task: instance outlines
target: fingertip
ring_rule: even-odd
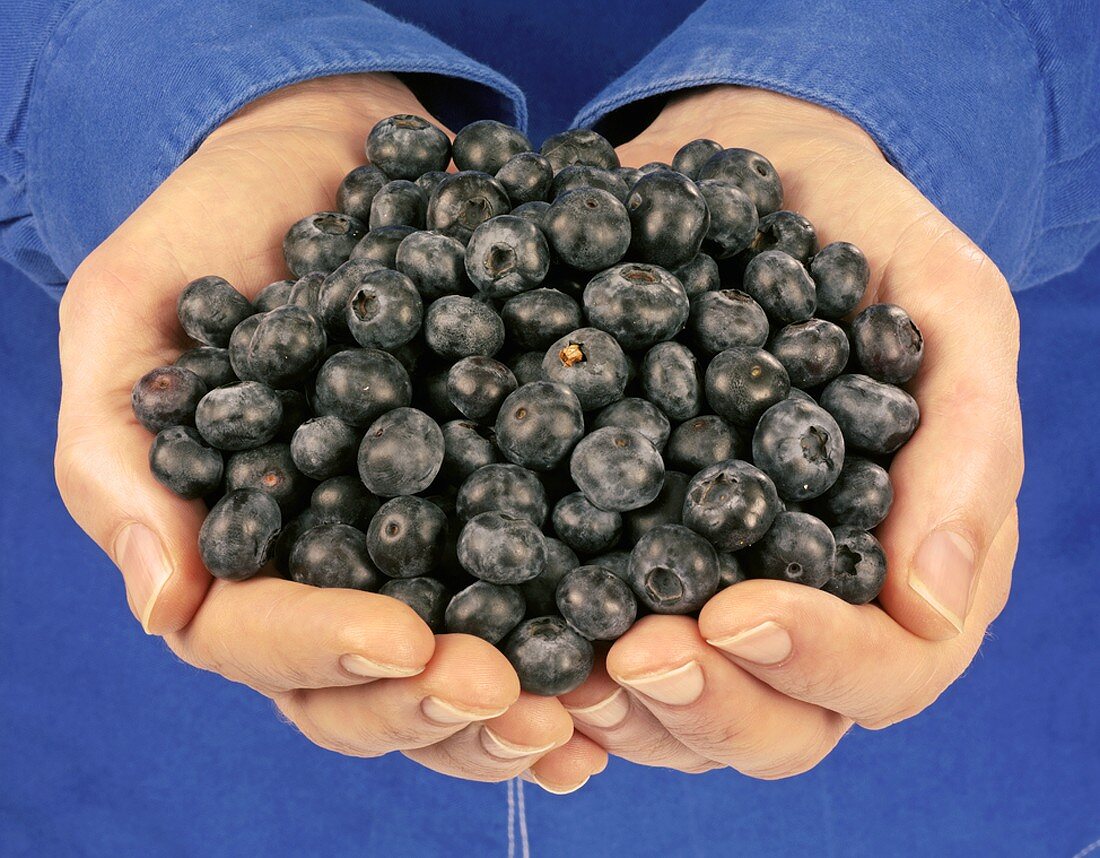
[[[520,698],[521,694],[519,679],[507,658],[489,643],[472,635],[460,634],[446,634],[435,636],[435,652],[425,673],[439,680],[447,689],[450,699],[458,705],[468,704],[471,708],[486,709],[501,709],[513,706]]]

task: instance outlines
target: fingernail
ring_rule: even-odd
[[[909,579],[910,587],[916,592],[961,633],[968,609],[976,571],[976,553],[971,543],[958,533],[946,529],[935,531],[926,538],[916,552]]]
[[[535,784],[545,791],[555,795],[566,795],[575,792],[580,789],[587,783],[590,778],[586,777],[580,783],[570,787],[564,787],[552,786],[539,780],[529,768],[520,774],[520,778],[525,781]]]
[[[487,727],[482,727],[480,733],[480,740],[483,747],[489,755],[502,760],[514,760],[533,755],[546,753],[554,747],[553,743],[539,747],[533,747],[516,744],[502,738]]]
[[[424,666],[411,668],[376,662],[357,654],[345,654],[339,658],[340,666],[347,672],[355,676],[370,678],[401,678],[414,676],[423,672]]]
[[[771,620],[729,637],[708,641],[711,645],[739,658],[761,665],[775,665],[785,660],[791,653],[792,643],[789,633],[780,625]]]
[[[659,673],[628,679],[619,679],[621,683],[641,692],[659,702],[669,705],[687,705],[698,699],[704,688],[704,676],[699,663],[693,660],[679,667]]]
[[[123,576],[130,599],[145,632],[152,635],[149,624],[156,601],[172,572],[172,567],[159,538],[147,527],[137,522],[122,529],[116,540],[114,553]]]
[[[589,726],[609,729],[617,726],[625,720],[630,710],[630,702],[629,697],[623,689],[618,688],[607,698],[587,707],[572,708],[565,707],[571,716],[577,721]]]
[[[421,709],[424,716],[437,723],[445,725],[464,724],[498,717],[506,712],[507,708],[489,712],[471,710],[456,706],[435,696],[428,696],[421,703]]]

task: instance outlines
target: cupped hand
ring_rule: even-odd
[[[610,648],[605,663],[584,686],[562,698],[580,730],[611,752],[637,762],[697,772],[726,765],[762,779],[789,776],[813,767],[829,753],[853,723],[875,730],[909,717],[931,704],[967,667],[1006,602],[1017,542],[1015,502],[1023,471],[1020,412],[1016,388],[1018,321],[1007,283],[990,260],[889,163],[862,129],[835,113],[778,94],[724,86],[675,98],[644,133],[618,150],[624,165],[670,160],[679,146],[696,136],[758,151],[771,160],[783,180],[786,208],[803,213],[815,224],[821,245],[840,240],[854,243],[866,252],[873,276],[863,303],[891,302],[904,306],[925,335],[925,364],[908,387],[921,405],[921,426],[893,461],[894,508],[877,533],[888,557],[888,578],[877,604],[854,606],[807,586],[764,580],[745,581],[717,594],[697,619],[649,615]]]
[[[509,662],[488,643],[465,635],[434,636],[412,610],[388,597],[352,590],[322,590],[268,576],[241,582],[212,581],[199,556],[196,537],[206,509],[201,501],[182,501],[155,482],[147,469],[151,435],[132,417],[129,394],[133,381],[155,366],[171,363],[188,344],[176,318],[176,300],[186,282],[209,273],[223,276],[250,298],[268,283],[287,276],[280,243],[289,225],[310,212],[333,209],[335,191],[345,173],[363,161],[363,141],[374,122],[390,114],[426,112],[402,83],[387,75],[352,75],[297,84],[256,101],[217,129],[74,273],[60,307],[60,345],[63,385],[55,465],[60,492],[73,517],[121,568],[131,609],[148,633],[164,635],[170,647],[185,660],[265,693],[313,742],[344,753],[370,757],[397,750],[433,769],[473,780],[501,780],[527,770],[550,789],[569,789],[604,767],[605,751],[578,733],[559,702],[523,694]]]

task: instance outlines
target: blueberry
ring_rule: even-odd
[[[192,371],[201,379],[208,389],[224,385],[237,380],[230,361],[227,349],[214,347],[202,346],[185,351],[177,359],[173,365],[179,368]]]
[[[642,362],[639,375],[645,397],[659,408],[672,420],[685,420],[695,416],[703,409],[703,389],[695,356],[686,346],[677,342],[664,342],[656,345],[647,352]]]
[[[362,346],[370,348],[394,349],[410,341],[419,332],[423,317],[423,301],[411,279],[397,271],[379,270],[363,277],[358,288],[351,296],[346,313],[347,325],[354,339]]]
[[[362,285],[367,276],[381,270],[385,270],[384,266],[373,260],[349,260],[323,279],[317,291],[316,314],[324,327],[330,342],[354,342],[348,327],[348,307],[352,296]]]
[[[807,271],[797,259],[780,250],[766,250],[754,256],[745,269],[742,288],[760,304],[769,316],[783,323],[807,321],[815,311],[815,286]]]
[[[816,232],[811,222],[801,214],[789,211],[777,211],[760,218],[758,230],[748,250],[751,256],[767,250],[780,250],[806,264],[818,250]]]
[[[466,248],[465,267],[468,276],[484,296],[491,298],[506,298],[537,287],[544,279],[549,268],[549,248],[539,227],[523,218],[504,215],[492,218],[479,225],[473,232]]]
[[[782,512],[777,515],[770,529],[751,549],[751,577],[790,581],[818,588],[828,581],[834,570],[836,550],[833,534],[823,522],[811,515],[801,512]]]
[[[554,696],[566,693],[581,685],[591,672],[594,661],[594,651],[591,643],[569,628],[565,621],[557,617],[545,616],[526,620],[513,631],[504,644],[503,651],[519,677],[521,688],[529,693],[544,696]]]
[[[544,536],[538,527],[524,517],[514,517],[498,511],[480,513],[468,520],[461,531],[457,547],[459,564],[474,577],[497,584],[517,584],[536,577],[545,569],[547,554]]]
[[[438,425],[428,415],[416,409],[405,407],[384,413],[368,429],[358,451],[358,465],[360,477],[369,490],[383,498],[417,493],[427,489],[438,473],[442,463],[444,448],[442,433]]]
[[[366,538],[362,531],[345,524],[321,524],[307,530],[299,536],[290,552],[289,565],[291,578],[296,582],[318,587],[354,589],[375,592],[386,579],[372,563],[366,550]]]
[[[781,208],[783,197],[783,188],[778,174],[770,161],[760,154],[747,149],[731,148],[717,153],[699,167],[697,177],[699,181],[714,179],[729,183],[739,188],[752,200],[761,217]]]
[[[828,384],[819,397],[820,405],[832,415],[842,430],[846,444],[855,449],[884,455],[894,452],[909,440],[919,424],[919,409],[915,400],[902,389],[875,380],[865,375],[841,375]]]
[[[683,287],[689,299],[702,293],[719,289],[720,285],[719,269],[713,257],[700,251],[690,261],[672,271]]]
[[[570,473],[574,482],[592,504],[604,510],[621,512],[644,507],[657,497],[664,482],[664,467],[660,454],[648,439],[633,430],[616,427],[595,430],[576,445],[570,460]]]
[[[283,243],[283,250],[286,264],[296,277],[301,277],[310,272],[319,271],[328,274],[348,259],[359,240],[367,233],[366,225],[351,216],[337,212],[320,212],[309,215],[295,223],[286,234]]]
[[[652,161],[644,164],[637,169],[643,176],[659,172],[675,172],[669,163],[661,161]]]
[[[295,281],[285,279],[272,282],[266,286],[254,297],[252,304],[255,311],[261,313],[267,312],[277,307],[286,305],[289,301],[289,294],[294,285]]]
[[[631,233],[629,216],[622,202],[606,191],[592,188],[584,188],[568,192],[554,200],[544,218],[543,228],[551,248],[563,263],[584,271],[597,271],[615,264],[624,256],[630,244]]]
[[[435,170],[446,170],[451,157],[451,144],[445,133],[422,117],[406,114],[397,114],[381,120],[371,129],[365,144],[365,153],[369,161],[394,179],[414,179],[423,173]]]
[[[433,633],[440,634],[446,630],[445,621],[445,612],[452,595],[443,583],[437,579],[426,577],[419,577],[410,579],[396,579],[386,582],[379,591],[383,595],[393,598],[407,605],[420,617]]]
[[[283,578],[290,580],[290,556],[294,546],[301,535],[321,523],[312,509],[306,509],[302,513],[285,524],[277,537],[271,558],[271,563]]]
[[[610,571],[618,577],[629,583],[629,571],[630,551],[621,550],[607,553],[589,560],[589,565],[597,565]]]
[[[543,156],[533,152],[522,152],[513,156],[496,171],[495,178],[505,189],[512,204],[518,206],[533,202],[547,200],[554,173],[549,161]]]
[[[697,473],[690,481],[683,509],[683,523],[709,540],[720,551],[736,551],[757,541],[765,534],[782,507],[775,486],[765,473],[744,461],[727,460],[710,466]]]
[[[538,576],[519,585],[526,602],[526,612],[528,616],[535,617],[553,614],[557,611],[556,592],[558,584],[565,575],[580,565],[579,561],[573,550],[560,540],[546,537],[547,559],[545,568]]]
[[[502,586],[483,581],[477,581],[454,595],[447,606],[445,613],[445,627],[448,632],[475,635],[495,645],[522,621],[525,610],[525,601],[518,587],[512,586]]]
[[[450,176],[450,173],[442,170],[433,170],[422,174],[416,178],[415,182],[424,192],[428,199],[429,199],[441,182]]]
[[[252,374],[248,362],[248,354],[252,336],[262,319],[264,314],[256,314],[239,323],[231,335],[227,350],[231,368],[236,376],[242,380],[256,380]]]
[[[465,171],[454,174],[440,182],[428,201],[427,224],[429,228],[455,238],[465,244],[478,226],[491,218],[508,213],[511,207],[508,195],[501,183],[488,174],[474,171]]]
[[[571,389],[561,384],[545,381],[537,381],[524,385],[509,395],[500,407],[495,426],[496,443],[502,454],[510,461],[527,468],[543,471],[556,467],[571,451],[584,432],[584,422],[581,402]]]
[[[288,388],[300,384],[316,368],[326,348],[327,338],[321,322],[309,312],[297,306],[283,306],[263,315],[249,340],[246,359],[250,375],[256,380],[278,388]]]
[[[622,531],[623,521],[620,513],[601,510],[590,503],[582,493],[577,492],[564,496],[555,506],[552,515],[554,530],[558,537],[577,553],[583,555],[597,554],[610,548],[617,542]]]
[[[410,278],[426,303],[446,295],[472,292],[465,270],[465,248],[461,241],[438,232],[420,231],[406,236],[398,247],[395,262],[397,270]]]
[[[854,456],[848,456],[836,481],[820,499],[818,506],[821,517],[833,526],[848,526],[862,530],[871,530],[885,519],[893,502],[893,489],[888,473],[880,466],[869,460]]]
[[[325,480],[316,486],[311,496],[310,507],[317,523],[344,523],[364,531],[379,506],[378,499],[368,492],[357,476],[343,475]]]
[[[676,524],[666,524],[650,530],[637,541],[631,552],[628,571],[630,584],[641,603],[654,612],[660,614],[690,614],[696,612],[717,592],[719,569],[718,557],[714,547],[705,539],[686,527]]]
[[[311,271],[300,277],[291,287],[287,297],[287,304],[298,307],[316,315],[319,311],[319,300],[320,290],[327,276],[324,271]]]
[[[354,426],[364,428],[387,411],[409,405],[412,397],[412,386],[407,372],[397,359],[385,352],[375,349],[351,349],[334,354],[321,367],[316,377],[314,392],[314,407],[317,415],[333,415]]]
[[[613,171],[591,166],[575,165],[562,168],[554,176],[549,189],[548,199],[553,200],[570,191],[585,188],[594,188],[606,191],[625,204],[629,189],[622,177]]]
[[[809,271],[816,287],[817,314],[828,319],[838,319],[848,314],[859,304],[868,284],[870,273],[866,257],[856,246],[846,242],[834,242],[821,249],[810,262]]]
[[[631,167],[621,167],[613,168],[613,172],[621,178],[629,191],[645,174],[639,168]]]
[[[456,295],[449,295],[438,299],[429,306],[424,319],[424,335],[429,348],[441,357],[457,360],[468,356],[479,355],[492,356],[503,346],[505,334],[503,321],[491,306],[468,297]]]
[[[288,445],[284,443],[271,443],[259,447],[234,453],[225,462],[225,482],[227,492],[242,489],[256,489],[267,493],[278,503],[283,515],[289,518],[289,514],[304,504],[310,487],[306,478],[295,465]]]
[[[215,276],[207,276],[191,281],[181,292],[177,304],[177,314],[184,331],[193,339],[206,345],[221,347],[227,346],[232,332],[237,325],[255,312],[252,304],[225,279]]]
[[[765,344],[769,331],[768,319],[763,309],[746,293],[735,290],[706,291],[692,299],[689,326],[695,341],[702,349],[711,354],[715,354],[735,346],[761,347]]]
[[[813,388],[825,383],[840,374],[848,363],[850,347],[847,336],[836,324],[820,319],[810,320],[785,326],[773,336],[767,348],[784,365],[792,384],[800,388]]]
[[[683,146],[675,153],[672,163],[673,169],[694,180],[703,164],[724,149],[720,144],[710,139],[700,138],[691,141]]]
[[[441,561],[448,531],[446,515],[437,505],[423,498],[412,496],[399,496],[384,503],[374,515],[366,532],[366,543],[371,559],[382,572],[393,578],[412,578],[431,573]]]
[[[301,472],[314,479],[323,480],[354,470],[360,438],[360,433],[354,427],[335,416],[325,415],[308,420],[300,425],[293,434],[290,450],[294,463]]]
[[[904,309],[894,304],[875,304],[865,308],[854,320],[851,327],[852,344],[861,367],[865,373],[878,381],[894,384],[902,384],[910,380],[919,369],[923,355],[923,336]]]
[[[610,571],[599,566],[590,565],[579,567],[569,572],[561,579],[556,592],[556,604],[562,616],[571,629],[588,640],[615,640],[624,634],[632,625],[637,614],[637,602],[629,585]]]
[[[683,505],[687,493],[688,477],[681,473],[671,471],[666,473],[664,485],[655,500],[646,506],[626,514],[627,534],[632,544],[637,542],[644,534],[657,527],[668,524],[681,524]]]
[[[544,351],[556,340],[581,326],[583,322],[580,306],[575,300],[559,290],[546,288],[539,288],[512,297],[504,304],[501,313],[508,335],[514,343],[526,349]]]
[[[195,424],[206,442],[222,450],[235,451],[258,447],[271,441],[279,430],[282,416],[282,403],[275,391],[266,385],[251,380],[224,386],[209,392],[199,402],[195,412]]]
[[[644,176],[631,188],[626,203],[631,225],[630,252],[633,258],[666,268],[673,268],[687,263],[699,252],[702,242],[710,227],[710,216],[705,198],[693,181],[678,172],[656,171]]]
[[[692,475],[709,466],[728,459],[740,458],[742,450],[741,439],[736,429],[724,419],[716,415],[705,415],[692,418],[682,423],[671,433],[665,453],[665,457],[670,467],[678,469]]]
[[[336,201],[338,210],[366,224],[370,218],[372,201],[379,190],[390,181],[389,177],[375,165],[358,166],[347,174],[338,187]]]
[[[776,358],[761,348],[735,347],[721,352],[711,361],[706,373],[706,397],[712,409],[721,416],[737,425],[751,425],[769,408],[788,396],[790,385],[786,370]]]
[[[683,328],[689,313],[689,302],[683,287],[671,273],[655,265],[628,262],[597,274],[590,280],[583,293],[584,308],[590,325],[612,334],[623,347],[629,349],[645,348],[673,337]]]
[[[448,371],[447,390],[449,400],[463,416],[475,420],[494,420],[501,404],[517,387],[517,382],[511,370],[504,364],[492,358],[481,356],[472,356],[459,360]]]
[[[541,154],[549,160],[555,172],[565,167],[575,165],[584,165],[612,169],[620,166],[619,158],[613,146],[601,135],[588,129],[575,129],[553,135],[545,140],[540,149]]]
[[[841,526],[832,531],[836,547],[834,567],[831,575],[822,586],[823,590],[837,596],[850,604],[860,605],[873,601],[880,593],[884,584],[887,570],[885,553],[875,537],[855,527]]]
[[[752,442],[753,460],[756,466],[768,474],[782,498],[797,501],[804,501],[821,495],[837,480],[844,460],[844,441],[839,427],[829,413],[815,404],[795,399],[786,399],[769,408],[761,417],[756,427]]]
[[[179,425],[194,425],[197,406],[207,393],[207,387],[200,376],[188,369],[174,366],[164,366],[148,372],[134,385],[131,395],[131,404],[134,415],[145,428],[154,433],[169,427]]]
[[[410,226],[394,225],[370,230],[356,245],[349,258],[354,261],[373,261],[386,268],[396,270],[396,259],[398,248],[405,238],[415,233],[416,229]]]
[[[647,400],[633,397],[627,397],[607,406],[597,414],[592,425],[594,429],[616,426],[635,430],[651,441],[658,451],[663,450],[671,432],[669,420],[661,410]]]
[[[617,340],[605,332],[592,327],[577,329],[555,341],[548,349],[543,359],[543,374],[549,380],[563,384],[574,391],[584,410],[598,409],[622,397],[628,378],[628,367],[626,358]]]
[[[737,554],[732,552],[718,552],[719,568],[719,590],[746,580],[747,576],[739,561]]]
[[[496,447],[492,440],[483,433],[476,423],[468,420],[453,420],[441,425],[444,441],[444,457],[441,473],[445,478],[457,484],[462,482],[473,472],[486,465],[498,462],[500,457]]]
[[[533,223],[541,229],[546,215],[550,208],[550,203],[540,200],[536,200],[519,205],[509,213],[514,216],[523,218]]]
[[[459,170],[474,170],[494,174],[512,157],[521,153],[529,153],[532,148],[531,142],[522,132],[515,128],[494,120],[480,120],[467,125],[456,134],[452,147],[452,157]]]
[[[218,579],[241,580],[252,577],[266,564],[271,557],[282,523],[279,505],[270,495],[255,489],[242,489],[225,494],[208,513],[199,531],[199,547],[204,566]]]
[[[389,182],[378,191],[372,202],[369,221],[369,229],[374,229],[391,226],[407,226],[422,230],[425,224],[427,203],[427,195],[416,183],[406,180],[400,179]]]
[[[220,452],[207,446],[195,429],[185,426],[173,426],[161,430],[155,438],[149,452],[149,467],[155,479],[180,497],[191,499],[207,496],[220,487],[223,471],[223,458]]]
[[[481,468],[469,476],[459,489],[456,504],[457,516],[464,521],[486,512],[497,511],[515,518],[525,518],[538,527],[542,526],[547,517],[548,505],[544,487],[536,475],[527,469],[511,464],[492,464]]]

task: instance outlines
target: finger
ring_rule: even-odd
[[[699,621],[700,633],[739,666],[785,695],[842,713],[869,728],[883,727],[913,715],[930,705],[969,664],[984,638],[985,627],[1002,608],[1008,591],[1000,586],[1001,574],[983,576],[972,622],[961,635],[943,642],[931,642],[906,630],[876,605],[852,606],[823,591],[783,582],[749,580],[719,593],[702,610]],[[1000,530],[986,561],[992,566],[1010,568],[1017,540],[1013,515]]]
[[[574,734],[572,720],[555,698],[542,697],[522,692],[515,703],[503,714],[479,724],[472,724],[437,744],[405,751],[405,755],[427,767],[442,773],[473,780],[496,782],[517,776],[536,762],[541,757],[566,744]]]
[[[643,619],[611,648],[607,661],[609,674],[660,720],[670,733],[699,754],[755,777],[770,779],[790,776],[811,769],[833,749],[851,722],[837,713],[788,697],[765,684],[726,659],[702,638],[693,618],[652,615]]]
[[[549,752],[520,775],[521,779],[535,784],[544,790],[556,795],[563,795],[575,792],[585,785],[592,776],[601,772],[607,767],[608,754],[602,747],[582,734],[575,733],[565,745]]]
[[[445,635],[438,637],[435,654],[423,672],[414,677],[384,680],[352,687],[295,690],[274,696],[278,707],[316,744],[344,754],[371,758],[397,750],[421,748],[447,739],[473,723],[501,716],[519,697],[518,680],[504,656],[480,639],[464,635]]]
[[[629,693],[608,675],[603,660],[599,658],[590,676],[580,688],[561,696],[561,701],[574,720],[576,729],[614,755],[641,765],[672,768],[684,772],[697,773],[717,768],[719,764],[695,752],[676,739],[646,707],[635,702]]]
[[[189,625],[168,637],[169,646],[187,662],[268,693],[293,689],[353,685],[379,678],[410,677],[424,670],[435,650],[435,638],[419,616],[405,604],[381,595],[348,589],[322,589],[271,577],[257,577],[243,582],[216,582]]]

